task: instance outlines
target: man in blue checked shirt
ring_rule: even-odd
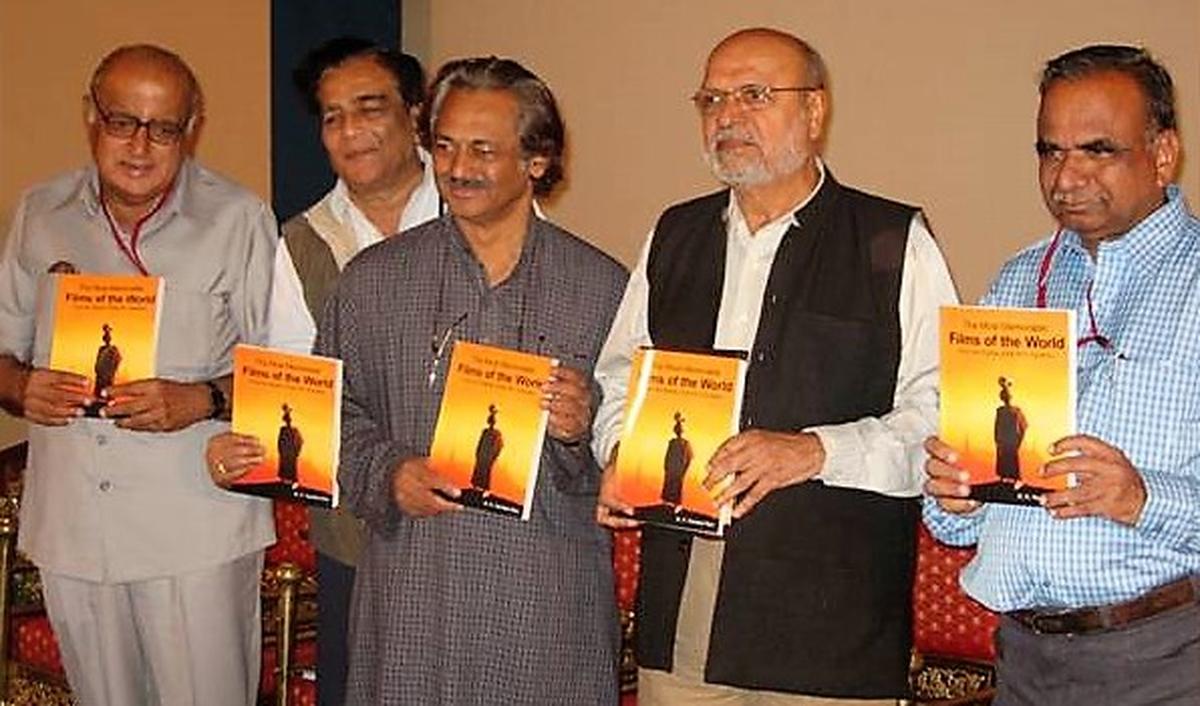
[[[1200,227],[1173,182],[1180,159],[1172,83],[1168,72],[1141,48],[1091,45],[1049,61],[1042,76],[1037,149],[1044,202],[1061,227],[1053,237],[1025,249],[1006,264],[982,303],[995,306],[1071,308],[1078,312],[1078,434],[1055,442],[1054,451],[1065,456],[1046,465],[1045,475],[1077,474],[1077,486],[1044,496],[1044,508],[978,504],[969,499],[965,473],[955,465],[956,451],[935,438],[928,441],[925,520],[937,538],[955,545],[978,544],[978,554],[963,572],[962,583],[968,593],[1002,615],[997,635],[998,705],[1200,704]]]

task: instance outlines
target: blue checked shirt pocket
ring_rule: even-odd
[[[1105,430],[1099,434],[1124,450],[1136,467],[1172,472],[1200,453],[1200,361],[1178,358],[1164,358],[1147,360],[1115,360],[1113,364],[1109,383],[1100,399],[1083,402],[1102,405],[1092,415],[1083,415],[1081,410],[1081,418],[1104,419]]]

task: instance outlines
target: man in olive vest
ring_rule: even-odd
[[[921,440],[937,424],[937,307],[957,299],[945,265],[918,209],[841,186],[819,156],[830,100],[823,60],[805,41],[776,30],[750,28],[727,37],[710,54],[702,84],[694,95],[709,165],[726,190],[668,208],[652,231],[596,368],[605,395],[594,428],[594,452],[611,463],[596,515],[614,528],[634,525],[613,493],[611,474],[632,353],[641,345],[694,349],[741,349],[749,358],[740,433],[727,440],[707,462],[706,487],[727,487],[715,494],[718,502],[732,501],[734,521],[721,541],[645,526],[637,623],[640,704],[689,703],[757,704],[894,703],[906,694],[911,631],[910,597],[921,486]]]
[[[338,180],[330,192],[306,211],[285,222],[275,264],[269,324],[271,347],[310,353],[326,296],[342,268],[360,250],[386,237],[439,217],[440,203],[428,156],[418,145],[416,122],[424,97],[424,70],[415,58],[356,38],[337,38],[314,50],[295,71],[296,84],[321,122],[321,139]],[[364,542],[361,522],[342,509],[312,511],[310,537],[317,549],[319,582],[318,668],[319,700],[323,705],[343,703],[348,608],[356,564]],[[224,487],[261,460],[262,445],[251,437],[224,435],[213,440],[208,455],[215,480]]]

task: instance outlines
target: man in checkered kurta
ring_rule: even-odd
[[[366,250],[350,263],[327,307],[317,338],[317,351],[344,359],[343,445],[339,481],[348,509],[366,521],[369,540],[357,574],[352,610],[347,704],[616,704],[618,634],[609,537],[592,519],[601,472],[586,443],[596,399],[590,372],[626,282],[626,271],[601,252],[552,224],[533,217],[533,196],[546,194],[560,177],[563,129],[552,96],[542,82],[515,62],[493,58],[458,60],[442,68],[431,97],[431,149],[439,190],[451,214]],[[454,340],[467,340],[557,357],[562,362],[543,391],[550,415],[529,522],[463,508],[448,499],[460,492],[426,462]]]
[[[1055,442],[1053,451],[1064,456],[1046,465],[1046,475],[1077,474],[1078,486],[1043,496],[1044,508],[978,504],[966,498],[965,475],[954,465],[955,451],[935,439],[929,441],[926,519],[934,535],[952,544],[978,544],[978,553],[961,576],[966,592],[1002,614],[997,638],[999,705],[1200,704],[1200,401],[1200,225],[1173,183],[1180,156],[1171,78],[1143,49],[1094,45],[1065,54],[1048,63],[1042,78],[1037,147],[1041,185],[1047,206],[1062,227],[1054,237],[1025,249],[1006,264],[983,303],[997,306],[1069,308],[1078,312],[1077,434]]]

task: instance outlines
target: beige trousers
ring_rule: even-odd
[[[256,702],[260,665],[261,622],[259,592],[264,552],[257,551],[228,563],[184,575],[129,583],[108,584],[94,583],[45,572],[42,576],[46,608],[60,646],[68,681],[79,706],[250,706]]]
[[[704,682],[704,673],[722,563],[724,542],[698,538],[693,539],[691,556],[680,605],[672,672],[639,668],[638,681],[638,702],[639,706],[866,706],[896,706],[899,702],[893,699],[838,699],[738,688]]]

